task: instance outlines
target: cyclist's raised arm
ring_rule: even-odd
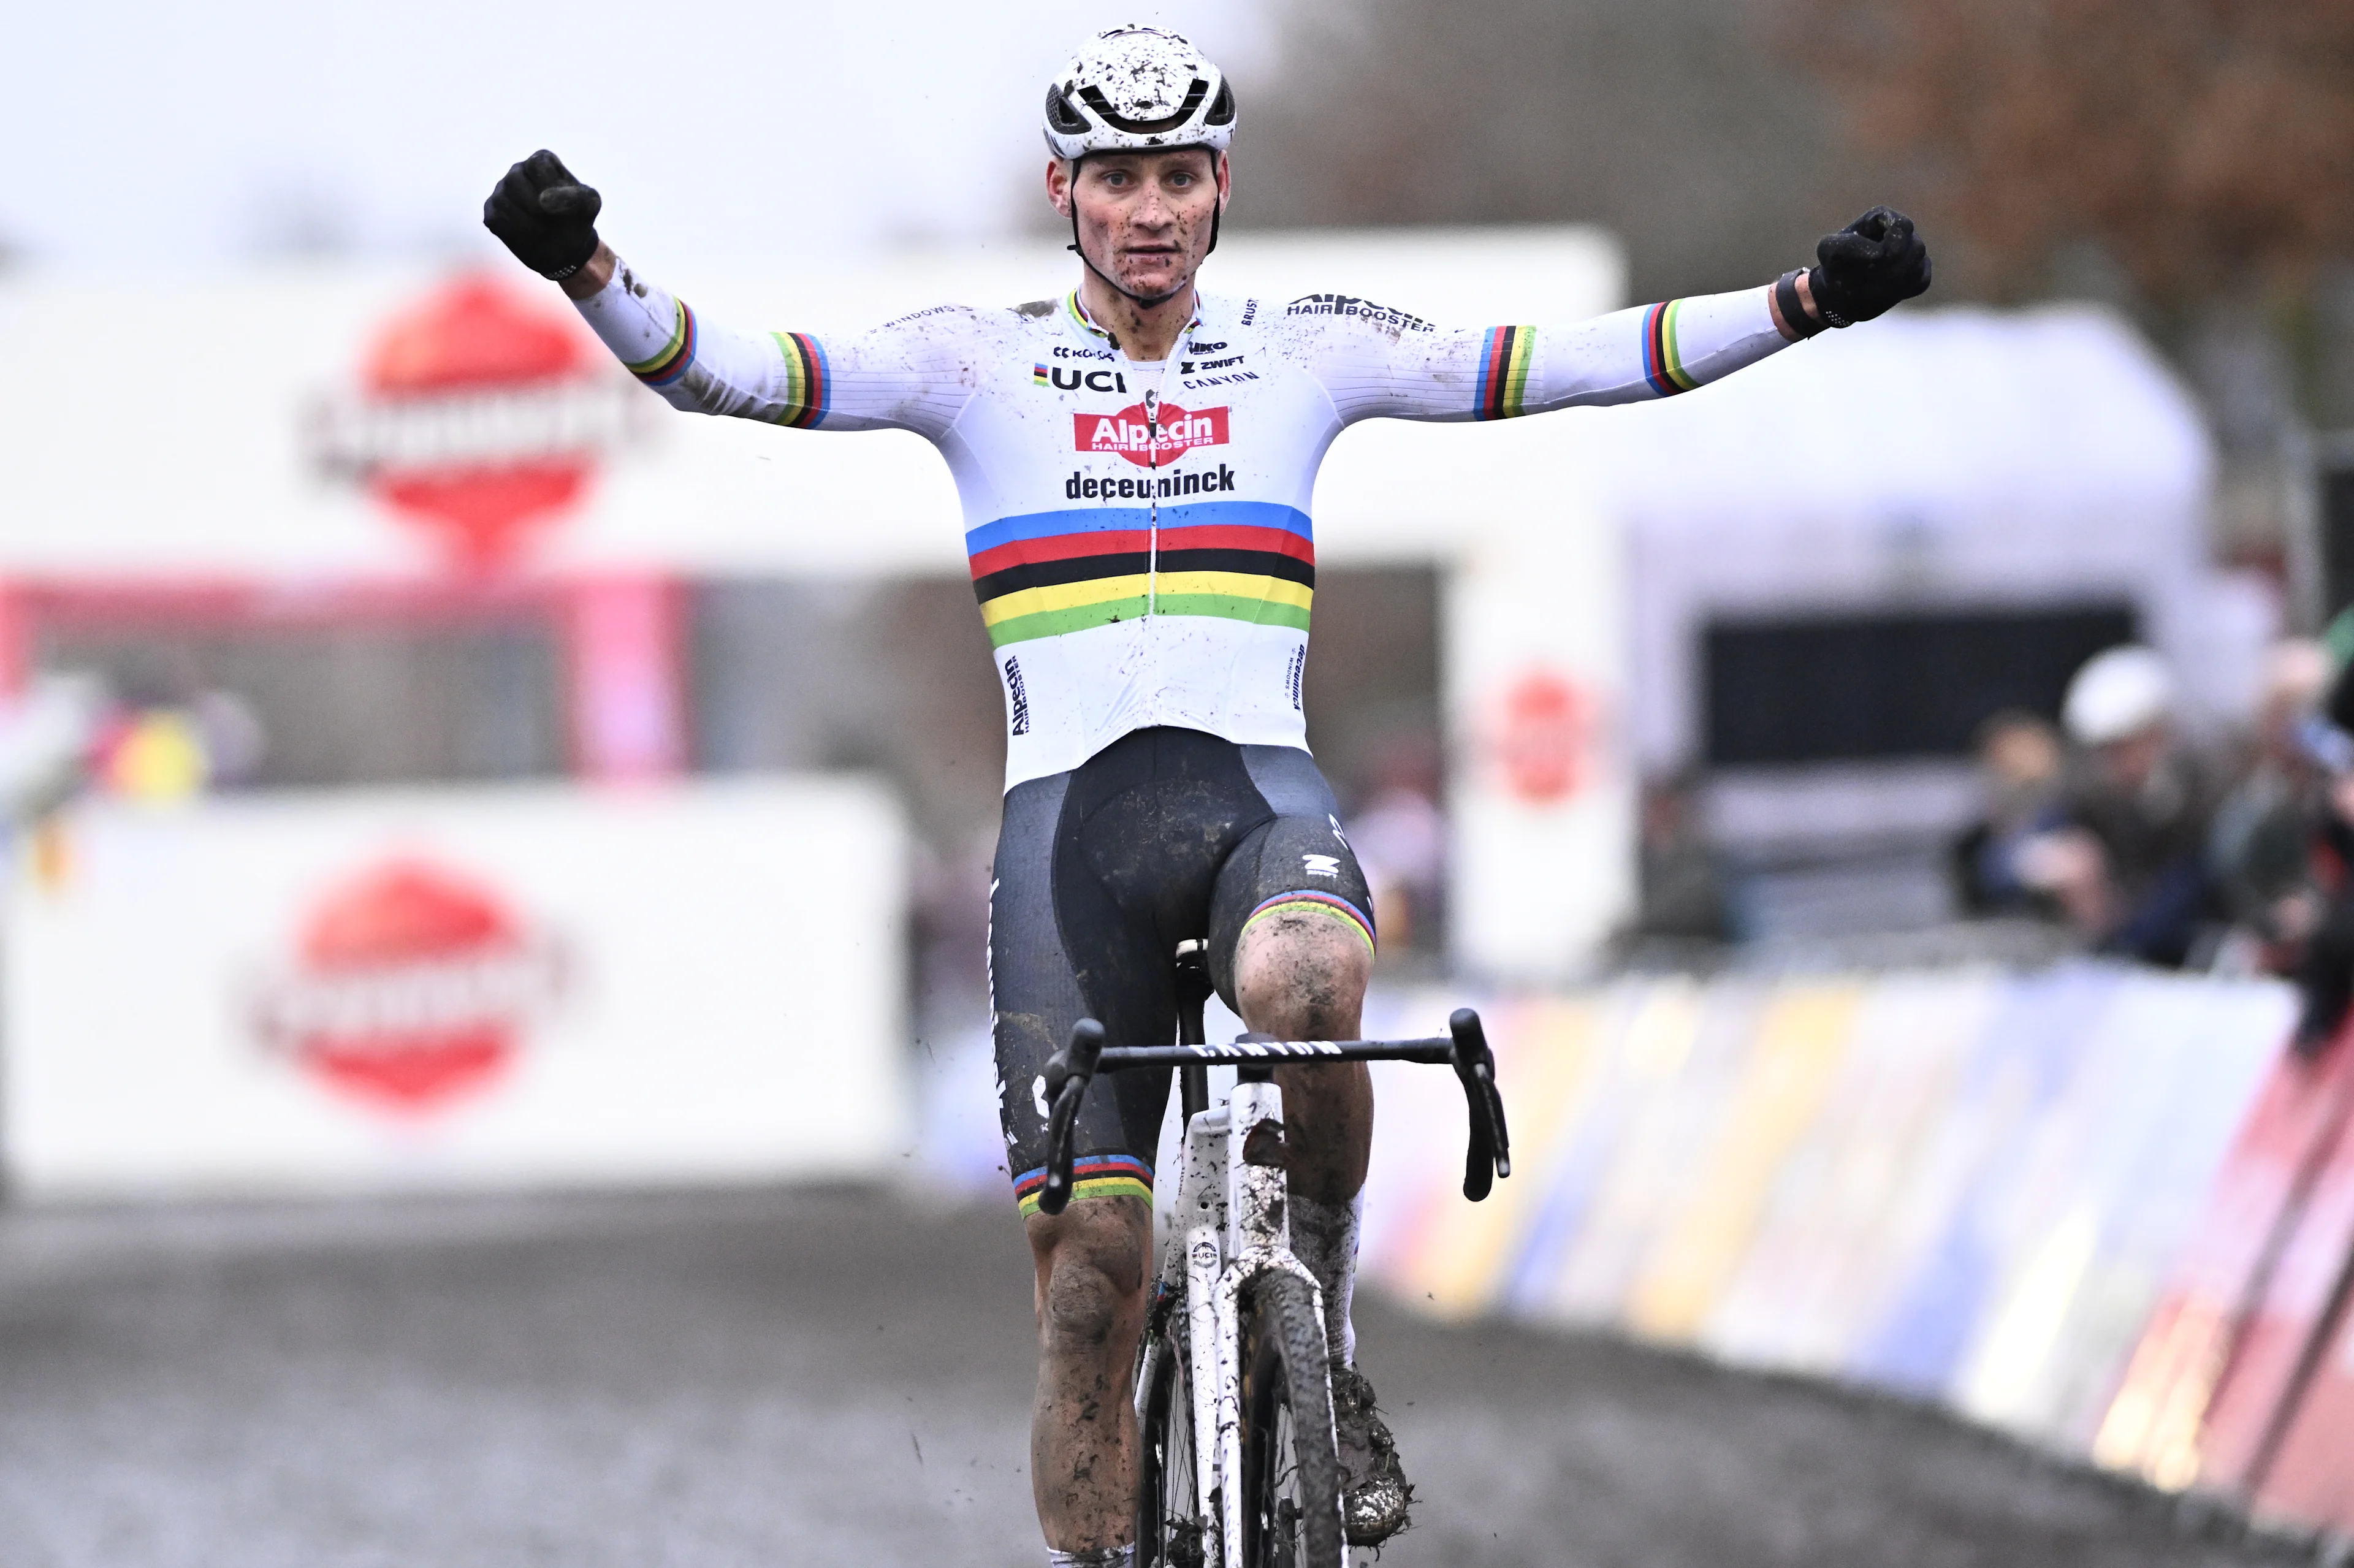
[[[1751,290],[1674,300],[1621,311],[1573,324],[1442,328],[1411,315],[1342,295],[1311,295],[1287,305],[1282,322],[1345,421],[1381,417],[1437,420],[1493,419],[1573,407],[1636,402],[1675,395],[1723,377],[1822,329],[1870,319],[1928,287],[1929,260],[1908,218],[1877,207],[1820,246],[1821,264]]]
[[[561,284],[592,330],[632,374],[680,409],[824,429],[905,429],[936,438],[952,425],[978,379],[971,372],[983,328],[981,313],[951,307],[922,313],[920,330],[911,329],[912,317],[869,331],[821,339],[806,333],[752,333],[712,322],[614,256],[593,228],[602,202],[594,190],[578,183],[552,154],[543,151],[510,168],[484,206],[484,222],[522,261]]]
[[[897,428],[937,438],[952,425],[979,379],[973,373],[981,313],[960,307],[942,307],[866,331],[823,336],[790,332],[751,333],[710,321],[625,263],[616,261],[612,278],[599,291],[574,302],[587,323],[637,378],[683,410],[751,418],[799,428],[851,430]]]

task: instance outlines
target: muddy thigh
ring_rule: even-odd
[[[1310,910],[1278,913],[1250,925],[1239,940],[1235,965],[1236,1002],[1246,1023],[1254,1031],[1289,1039],[1349,1039],[1360,1037],[1363,1000],[1373,962],[1362,938],[1341,919]],[[1276,1081],[1283,1095],[1288,1171],[1295,1194],[1330,1203],[1346,1203],[1362,1188],[1367,1170],[1374,1105],[1369,1071],[1363,1063],[1292,1064],[1277,1067]]]

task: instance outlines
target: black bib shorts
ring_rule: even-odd
[[[1371,898],[1325,781],[1307,751],[1288,747],[1240,745],[1193,729],[1157,727],[1130,732],[1072,771],[1019,784],[1006,797],[991,893],[990,973],[1001,1116],[1017,1200],[1024,1216],[1035,1212],[1047,1151],[1042,1069],[1083,1015],[1102,1021],[1109,1044],[1173,1044],[1177,1026],[1172,957],[1181,940],[1207,938],[1210,978],[1233,1008],[1233,961],[1242,932],[1257,918],[1306,906],[1349,923],[1372,948]],[[1136,1196],[1148,1201],[1170,1082],[1168,1071],[1128,1071],[1095,1078],[1077,1121],[1074,1197]]]

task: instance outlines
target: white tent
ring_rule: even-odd
[[[2194,403],[2143,340],[2116,316],[2090,307],[2012,312],[1905,309],[1861,329],[1826,334],[1697,396],[1598,415],[1581,429],[1581,463],[1629,542],[1636,757],[1649,768],[1674,766],[1694,751],[1697,626],[1710,615],[1961,607],[2031,607],[2110,597],[2138,607],[2151,639],[2177,659],[2194,699],[2211,711],[2236,709],[2252,674],[2243,627],[2206,561],[2211,448]]]

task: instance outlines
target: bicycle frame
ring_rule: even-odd
[[[1280,1269],[1308,1283],[1320,1314],[1322,1300],[1313,1277],[1288,1249],[1288,1179],[1281,1163],[1281,1094],[1272,1082],[1238,1082],[1228,1104],[1198,1112],[1188,1125],[1181,1162],[1176,1216],[1158,1281],[1165,1291],[1182,1287],[1196,1458],[1195,1475],[1198,1517],[1215,1523],[1220,1561],[1240,1568],[1243,1496],[1240,1485],[1221,1483],[1242,1473],[1240,1307],[1244,1293],[1264,1274]]]
[[[1508,1138],[1491,1057],[1477,1013],[1465,1008],[1451,1016],[1449,1036],[1403,1041],[1286,1042],[1247,1035],[1227,1047],[1203,1044],[1202,1011],[1209,988],[1199,966],[1198,943],[1180,949],[1180,1043],[1173,1046],[1105,1048],[1100,1023],[1080,1020],[1069,1045],[1047,1064],[1044,1089],[1051,1107],[1048,1172],[1040,1204],[1045,1213],[1059,1213],[1069,1202],[1076,1114],[1096,1072],[1173,1065],[1180,1069],[1184,1125],[1173,1223],[1156,1279],[1161,1293],[1182,1292],[1197,1514],[1215,1534],[1208,1562],[1243,1568],[1242,1303],[1248,1289],[1269,1272],[1288,1272],[1307,1283],[1320,1318],[1321,1288],[1288,1247],[1288,1190],[1281,1093],[1272,1080],[1274,1065],[1289,1061],[1402,1060],[1451,1065],[1466,1094],[1470,1127],[1463,1192],[1476,1202],[1510,1170]],[[1226,1105],[1207,1104],[1207,1067],[1235,1065],[1238,1079]],[[1144,1361],[1136,1390],[1140,1422],[1146,1416],[1155,1367]]]

